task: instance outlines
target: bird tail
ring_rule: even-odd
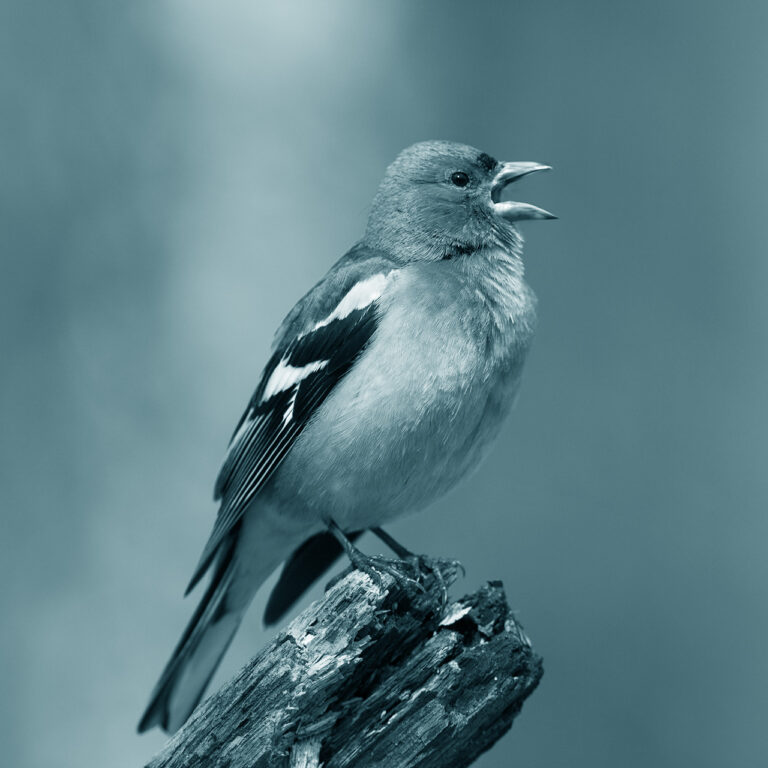
[[[244,610],[242,605],[233,610],[227,606],[227,594],[232,584],[235,568],[234,552],[236,543],[236,536],[231,536],[223,544],[209,585],[154,689],[147,707],[138,725],[138,731],[142,732],[157,724],[170,733],[175,732],[186,720],[197,705],[239,626]]]

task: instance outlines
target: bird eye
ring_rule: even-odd
[[[464,187],[468,185],[470,180],[468,175],[463,172],[455,172],[450,177],[451,181],[455,186],[460,187]]]

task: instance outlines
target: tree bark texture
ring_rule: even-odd
[[[324,597],[301,614],[217,693],[204,702],[147,768],[214,767],[247,768],[374,768],[439,768],[467,766],[510,728],[526,697],[535,689],[542,675],[542,663],[510,611],[500,582],[492,582],[455,602],[445,604],[445,585],[455,578],[454,564],[441,561],[436,572],[417,583],[385,573],[371,575],[354,569],[330,587]]]

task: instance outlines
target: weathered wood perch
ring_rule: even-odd
[[[360,571],[353,571],[330,587],[324,598],[310,606],[217,693],[204,702],[147,768],[220,767],[362,768],[465,767],[503,735],[542,676],[542,662],[508,608],[501,584],[493,581],[479,591],[444,607],[440,580],[430,576],[423,587],[383,574],[378,582]],[[445,562],[440,568],[448,584],[456,577],[453,566]]]

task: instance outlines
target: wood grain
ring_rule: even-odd
[[[495,582],[446,606],[441,581],[450,584],[455,578],[455,564],[440,560],[441,580],[428,573],[419,583],[384,573],[371,575],[354,569],[330,587],[323,598],[309,607],[217,693],[205,701],[150,764],[148,768],[173,768],[197,766],[226,767],[374,768],[467,766],[506,732],[542,676],[542,664],[507,605],[501,583]]]

